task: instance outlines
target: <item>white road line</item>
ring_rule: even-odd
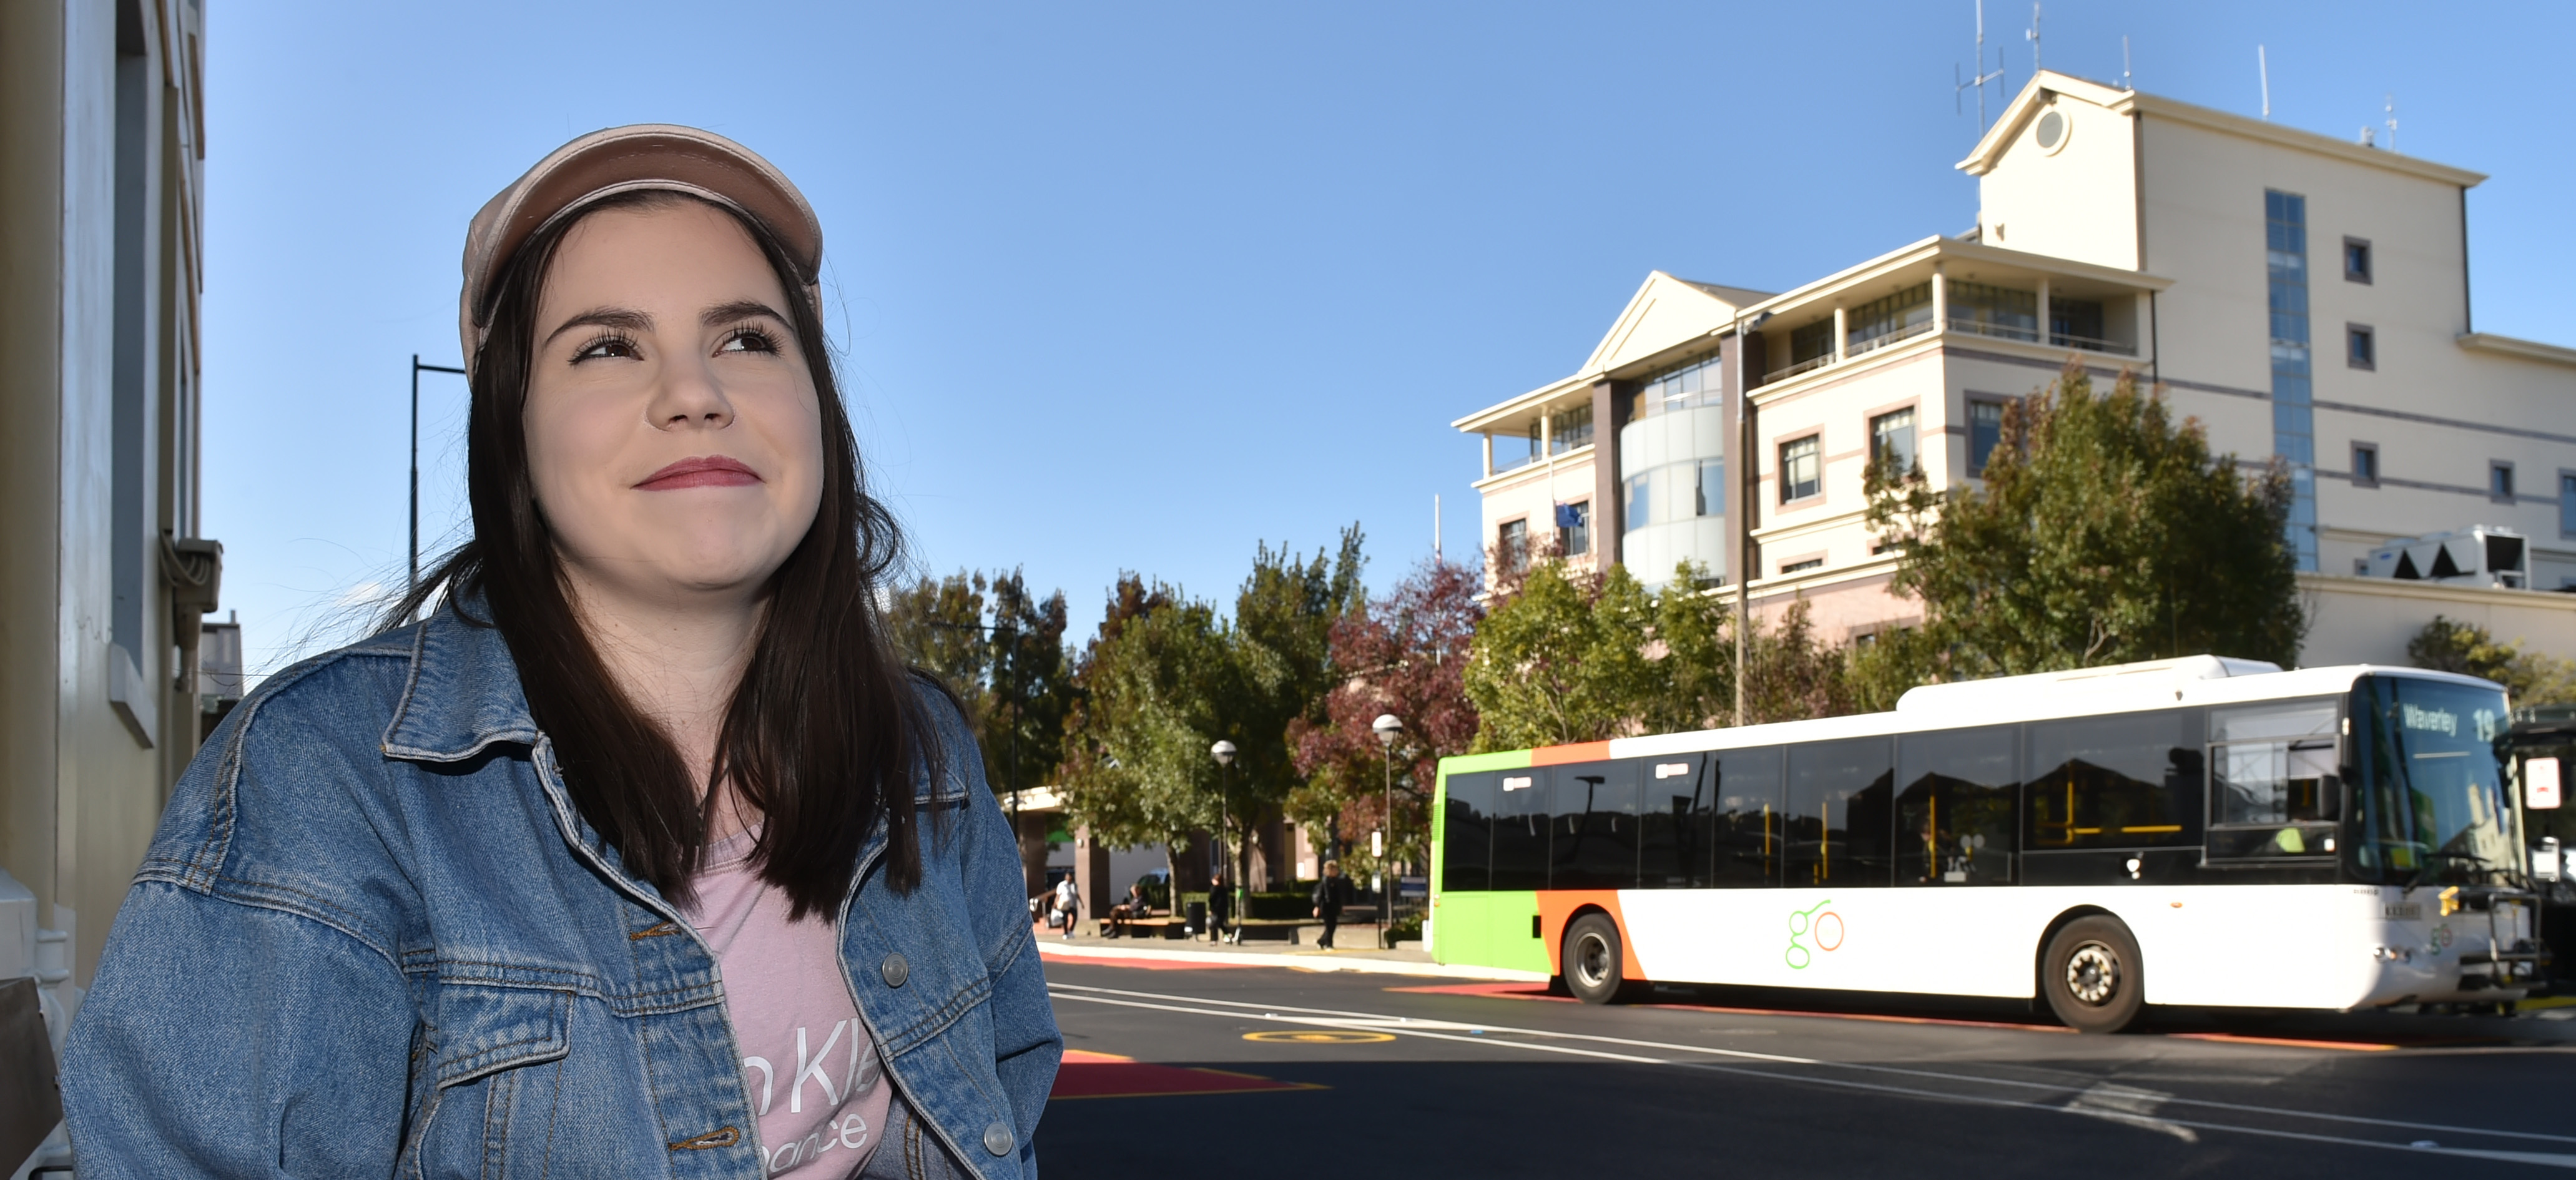
[[[1429,1039],[1491,1045],[1643,1064],[1664,1064],[1755,1077],[2099,1117],[2100,1111],[1998,1098],[1982,1098],[1909,1088],[1730,1067],[1557,1045],[1538,1044],[1456,1032],[1469,1030],[1699,1054],[1772,1064],[1810,1066],[2081,1095],[2088,1087],[1876,1065],[1541,1029],[1399,1017],[1353,1011],[1243,1002],[1066,984],[1049,985],[1065,999],[1220,1017],[1263,1019],[1296,1024],[1361,1028]],[[2375,1127],[2576,1144],[2575,1136],[2384,1119],[2170,1096],[2164,1103]],[[2445,1147],[2418,1148],[2408,1144],[2161,1118],[2157,1121],[2174,1126],[2402,1150],[2423,1151],[2576,1167],[2576,1155],[2486,1151]],[[1223,1007],[1217,1010],[1152,1002],[1175,999]]]

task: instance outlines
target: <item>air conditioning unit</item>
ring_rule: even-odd
[[[2499,588],[2528,588],[2529,576],[2526,538],[2512,529],[2484,525],[2390,542],[2373,550],[2367,564],[2367,576]]]

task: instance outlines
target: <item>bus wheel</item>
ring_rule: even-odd
[[[1620,933],[1614,921],[1597,913],[1584,915],[1569,926],[1562,949],[1562,977],[1575,996],[1588,1004],[1608,1004],[1625,1000],[1634,989],[1623,977],[1623,954]]]
[[[2131,932],[2117,918],[2096,915],[2079,919],[2061,928],[2050,941],[2042,962],[2042,988],[2052,1010],[2062,1022],[2082,1033],[2114,1034],[2134,1023],[2143,1006],[2141,956]]]

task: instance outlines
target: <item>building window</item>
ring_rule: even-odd
[[[2103,306],[2101,302],[2052,296],[2049,302],[2049,343],[2057,345],[2091,348],[2105,343]]]
[[[1947,285],[1947,311],[1952,329],[1997,337],[2030,341],[2038,340],[2038,311],[2035,292],[2018,290],[1953,279]]]
[[[2313,475],[2315,466],[2307,261],[2304,196],[2267,189],[2265,195],[2270,353],[2275,455],[2290,467],[2291,497],[2284,538],[2298,570],[2318,570],[2317,520]]]
[[[1821,568],[1824,564],[1824,558],[1818,557],[1783,564],[1780,568],[1780,572],[1785,575]]]
[[[1697,464],[1696,516],[1715,516],[1723,514],[1725,501],[1724,464],[1723,459],[1702,459]]]
[[[1546,451],[1550,455],[1560,455],[1593,442],[1593,412],[1590,402],[1584,403],[1551,413],[1547,417]],[[1532,451],[1534,455],[1539,449],[1539,426],[1534,422],[1531,427]]]
[[[1855,355],[1930,331],[1932,327],[1932,305],[1929,281],[1854,308],[1846,314],[1846,353]]]
[[[1500,524],[1496,549],[1496,559],[1503,572],[1516,573],[1526,568],[1529,556],[1527,520],[1517,519]]]
[[[2491,499],[2499,503],[2512,503],[2515,499],[2515,473],[2513,464],[2505,461],[2490,461],[2489,490]]]
[[[1625,530],[1632,532],[1651,523],[1651,508],[1650,487],[1652,472],[1629,477],[1625,482],[1625,494],[1622,523]]]
[[[2375,370],[2375,333],[2371,327],[2347,324],[2347,365],[2354,369]]]
[[[1972,474],[1981,476],[2001,439],[2004,404],[1993,401],[1972,400],[1968,403],[1969,415],[1969,465]]]
[[[1497,474],[1516,469],[1535,461],[1541,456],[1534,424],[1529,435],[1497,434],[1491,435],[1493,456],[1492,471]]]
[[[1789,333],[1791,367],[1795,368],[1808,362],[1829,358],[1833,353],[1833,320],[1826,318],[1793,330]]]
[[[2351,470],[2352,481],[2356,486],[2377,487],[2379,480],[2379,456],[2376,444],[2355,441],[2352,445]]]
[[[1719,356],[1713,353],[1649,378],[1632,397],[1630,403],[1630,421],[1690,408],[1722,405],[1722,369]]]
[[[2576,473],[2562,472],[2560,476],[2559,502],[2561,536],[2576,537]]]
[[[1567,504],[1561,504],[1556,507],[1556,522],[1558,527],[1561,552],[1568,556],[1587,554],[1591,551],[1591,505],[1588,500]]]
[[[1871,458],[1872,465],[1885,465],[1899,476],[1918,470],[1914,411],[1909,408],[1877,416],[1870,420]]]
[[[1779,451],[1780,502],[1784,504],[1818,495],[1821,490],[1820,436],[1811,435],[1781,445]]]
[[[2373,282],[2373,264],[2371,243],[2365,239],[2345,237],[2343,241],[2344,276],[2347,281],[2368,284]]]

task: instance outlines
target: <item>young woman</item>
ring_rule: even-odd
[[[1025,911],[1016,843],[982,778],[976,744],[945,694],[907,674],[887,645],[874,596],[899,547],[891,517],[869,496],[826,353],[817,292],[821,231],[794,185],[748,149],[698,130],[650,125],[594,133],[557,150],[485,207],[468,233],[462,327],[472,389],[468,482],[476,534],[399,611],[427,618],[272,676],[221,727],[180,785],[115,926],[68,1048],[63,1100],[83,1177],[452,1175],[914,1177],[1034,1177],[1033,1134],[1061,1053]]]

